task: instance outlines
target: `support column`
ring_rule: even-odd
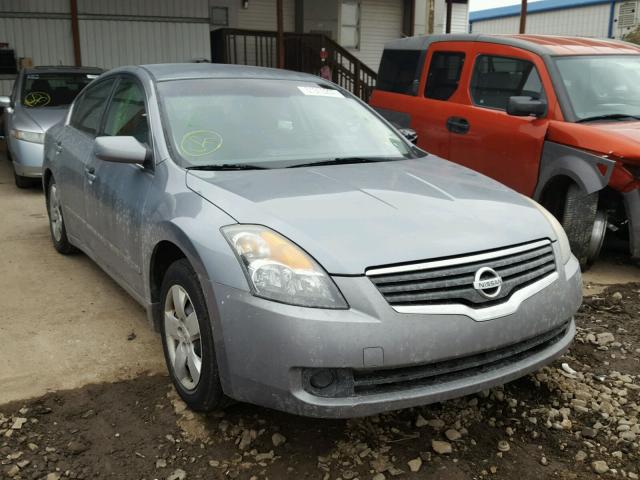
[[[445,31],[446,35],[451,33],[452,13],[452,0],[446,0],[446,24]]]
[[[278,68],[285,68],[285,60],[283,22],[283,0],[277,0],[277,44]]]
[[[75,66],[81,66],[82,64],[81,49],[80,45],[79,32],[78,11],[77,6],[77,0],[70,0],[71,26],[74,56],[74,60]]]
[[[521,6],[520,21],[519,32],[520,34],[524,34],[526,30],[527,5],[527,0],[521,0]]]

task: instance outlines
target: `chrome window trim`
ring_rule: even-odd
[[[525,300],[553,284],[560,277],[556,271],[534,283],[516,291],[506,302],[496,305],[488,307],[475,309],[463,304],[419,305],[391,306],[396,312],[406,314],[460,315],[464,315],[476,321],[480,322],[498,318],[510,315],[516,312]]]
[[[373,276],[418,271],[459,265],[497,258],[524,252],[552,244],[550,240],[545,239],[523,245],[485,253],[459,257],[448,259],[431,261],[413,264],[388,267],[374,268],[370,269],[365,272],[365,276]]]

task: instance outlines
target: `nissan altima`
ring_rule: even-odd
[[[146,308],[151,326],[160,332],[168,369],[178,393],[193,410],[206,411],[220,407],[230,398],[308,416],[353,417],[435,402],[472,393],[521,377],[556,358],[568,348],[576,332],[573,317],[581,301],[580,268],[557,221],[538,204],[486,177],[422,151],[362,102],[338,86],[311,75],[262,68],[204,64],[127,66],[105,74],[79,94],[65,120],[46,132],[43,177],[53,245],[61,254],[84,251]]]

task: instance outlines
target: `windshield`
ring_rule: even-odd
[[[356,100],[344,95],[340,91],[311,82],[258,79],[195,79],[159,83],[158,88],[172,148],[189,166],[248,164],[269,168],[289,167],[317,160],[330,160],[347,157],[371,157],[387,160],[413,157],[412,147]]]
[[[26,75],[22,90],[21,100],[21,104],[28,108],[64,106],[70,105],[81,90],[97,76],[92,74],[74,73],[31,73]]]
[[[640,116],[640,55],[600,55],[598,56],[583,56],[557,57],[555,61],[566,89],[571,105],[578,120],[604,116]]]

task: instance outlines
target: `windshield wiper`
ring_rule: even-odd
[[[212,165],[202,165],[192,166],[185,168],[188,170],[198,170],[211,171],[234,170],[263,170],[269,168],[256,165],[248,164],[234,164],[224,163],[226,164]]]
[[[369,163],[400,160],[405,159],[402,157],[398,158],[384,157],[339,157],[334,159],[317,161],[299,164],[292,165],[286,168],[295,168],[315,166],[338,165],[346,164]]]
[[[616,113],[611,114],[606,114],[588,117],[583,118],[576,121],[576,123],[580,123],[601,120],[618,120],[629,119],[640,120],[640,116],[626,114]]]

